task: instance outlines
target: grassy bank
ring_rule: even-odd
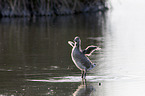
[[[15,16],[33,16],[56,15],[65,15],[78,13],[83,12],[95,12],[100,10],[103,11],[106,9],[105,0],[0,0],[0,15],[1,17],[6,16],[14,17]]]

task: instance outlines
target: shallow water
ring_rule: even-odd
[[[32,18],[2,18],[0,21],[0,96],[68,96],[131,96],[144,96],[145,94],[144,90],[145,80],[145,58],[145,46],[144,41],[145,33],[144,20],[145,14],[140,10],[144,8],[143,4],[143,0],[139,2],[137,0],[133,2],[134,1],[129,0],[125,1],[121,0],[117,1],[115,0],[110,2],[114,8],[103,14],[103,13],[84,14],[69,16],[52,17]],[[71,59],[70,55],[71,51],[71,47],[67,43],[68,40],[73,40],[75,36],[80,36],[82,43],[82,49],[84,49],[89,45],[97,45],[102,48],[100,51],[96,51],[89,57],[93,63],[96,63],[97,65],[93,70],[89,71],[87,75],[86,82],[83,82],[81,78],[80,70],[76,68]],[[136,8],[133,6],[138,6]]]

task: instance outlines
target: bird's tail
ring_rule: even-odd
[[[96,64],[92,64],[92,65],[87,71],[91,70],[92,69],[96,66]]]

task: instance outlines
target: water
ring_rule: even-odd
[[[143,0],[138,1],[126,0],[128,1],[120,0],[114,0],[110,2],[114,8],[103,14],[101,13],[85,14],[70,16],[51,17],[33,18],[2,18],[0,21],[0,96],[137,96],[145,96],[144,88],[145,82],[145,64],[145,47],[144,41],[145,34],[144,21],[145,13],[141,10],[144,9]],[[90,57],[91,61],[98,65],[92,70],[88,72],[86,82],[82,82],[81,78],[80,70],[76,68],[71,59],[70,55],[71,51],[71,47],[67,43],[68,40],[73,40],[75,36],[80,36],[82,43],[82,49],[84,49],[89,45],[96,45],[101,46],[102,50],[94,52]]]

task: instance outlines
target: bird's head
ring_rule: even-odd
[[[79,46],[81,42],[80,38],[78,36],[74,38],[74,43],[75,41],[76,46]]]
[[[74,38],[74,42],[79,42],[80,40],[80,38],[78,36]]]

